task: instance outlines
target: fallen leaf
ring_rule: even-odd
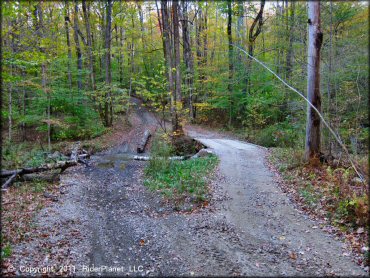
[[[364,233],[364,228],[361,227],[357,229],[357,234],[361,234]]]
[[[293,252],[290,252],[289,255],[290,258],[294,260],[298,259],[297,258],[297,254]]]
[[[140,240],[140,245],[143,246],[145,245],[145,240],[143,239]]]

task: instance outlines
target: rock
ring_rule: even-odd
[[[59,201],[58,200],[57,196],[51,194],[45,191],[43,195],[45,198],[48,198],[55,202]]]
[[[192,159],[194,158],[205,157],[210,156],[215,154],[209,149],[201,149],[199,152],[191,157]]]

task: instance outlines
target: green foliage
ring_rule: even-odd
[[[2,253],[1,256],[3,258],[7,258],[11,256],[12,254],[12,248],[10,244],[9,243],[3,247],[1,253]]]
[[[298,190],[299,194],[303,197],[305,201],[310,207],[313,207],[318,204],[317,203],[319,199],[315,192],[314,188],[311,183],[307,183],[305,187]]]
[[[208,191],[207,184],[207,176],[214,168],[217,164],[218,160],[216,156],[185,160],[181,161],[171,160],[167,158],[174,153],[173,148],[166,142],[156,139],[152,148],[153,152],[152,155],[153,159],[149,163],[145,171],[146,178],[144,184],[152,190],[157,190],[168,197],[176,199],[183,199],[190,197],[194,203],[206,200]]]
[[[297,126],[290,124],[286,120],[285,122],[273,124],[266,127],[262,129],[246,129],[245,134],[246,138],[250,141],[259,145],[267,147],[295,147],[300,146],[300,141],[302,145],[304,141],[304,135],[302,131]]]
[[[165,159],[161,159],[157,158],[156,160],[161,160],[160,164],[157,162],[150,164],[146,171],[146,179],[144,184],[153,190],[158,190],[163,193],[168,195],[169,191],[172,193],[170,195],[176,198],[184,198],[190,196],[194,202],[205,201],[208,191],[206,179],[207,174],[214,168],[217,163],[217,159],[214,155],[210,157],[207,157],[182,161],[168,161],[164,162]]]

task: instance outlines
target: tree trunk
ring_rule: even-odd
[[[12,119],[13,115],[12,114],[12,97],[13,85],[11,81],[9,84],[8,101],[8,136],[8,141],[11,142],[12,140],[12,127],[13,129]],[[10,66],[11,70],[12,68],[12,66]],[[12,74],[12,70],[11,71],[11,76]]]
[[[334,111],[333,112],[332,105],[332,96],[333,98],[331,82],[333,81],[331,80],[332,74],[332,68],[333,54],[332,50],[333,48],[333,42],[332,38],[333,34],[333,3],[334,2],[330,1],[330,25],[329,46],[329,62],[328,79],[328,83],[327,87],[328,93],[328,121],[330,125],[332,115]],[[331,156],[332,152],[332,150],[331,133],[329,131],[328,140],[328,148],[329,156]]]
[[[85,24],[87,41],[87,48],[89,61],[89,65],[90,85],[92,90],[95,91],[96,87],[95,82],[94,61],[92,43],[92,37],[90,23],[90,19],[89,12],[86,7],[86,0],[82,0],[82,6]]]
[[[10,144],[12,140],[13,118],[13,82],[11,81],[9,82],[8,101],[8,140]],[[14,33],[10,41],[10,47],[13,55],[15,55],[14,50]],[[12,30],[13,27],[12,20],[9,20],[9,30]],[[10,76],[13,77],[13,67],[14,66],[10,65]]]
[[[72,87],[72,79],[71,66],[72,56],[70,40],[69,31],[69,24],[70,20],[69,13],[68,1],[65,1],[65,24],[66,38],[68,53],[68,60],[67,64],[68,68],[68,80],[69,88],[71,91]]]
[[[79,40],[78,29],[79,31],[78,22],[78,3],[79,2],[75,1],[74,18],[74,38],[76,46],[77,61],[78,77],[77,83],[78,85],[78,89],[81,90],[82,88],[82,78],[81,74],[82,68],[82,54]]]
[[[139,15],[141,32],[141,41],[143,48],[142,60],[142,64],[143,63],[146,75],[149,75],[148,64],[147,66],[148,62],[150,67],[150,59],[146,59],[146,56],[143,54],[146,53],[147,49],[145,38],[144,18],[144,16],[142,8],[138,1],[137,6],[139,11]]]
[[[286,79],[290,79],[291,77],[293,65],[292,63],[293,51],[294,28],[295,22],[295,3],[293,0],[290,5],[291,5],[290,9],[291,13],[289,18],[287,26],[288,30],[287,29],[289,45],[288,46],[286,58]],[[287,14],[289,10],[287,6]]]
[[[124,42],[124,29],[123,27],[119,27],[120,41],[119,58],[119,82],[122,87],[123,83],[123,66],[124,56],[123,52]]]
[[[174,83],[172,70],[173,66],[172,51],[172,46],[170,36],[171,29],[169,23],[168,7],[167,6],[168,2],[165,0],[161,0],[161,5],[162,27],[162,34],[164,54],[166,66],[166,71],[171,101],[171,116],[172,130],[176,125],[176,119],[174,101],[175,92],[174,87]]]
[[[113,120],[113,109],[112,105],[111,86],[112,79],[111,74],[111,32],[112,26],[111,22],[112,12],[112,1],[108,0],[106,4],[106,18],[105,41],[105,81],[108,87],[109,87],[108,91],[105,96],[105,125],[108,126],[112,126]]]
[[[48,89],[46,88],[47,84],[46,77],[46,65],[44,62],[42,65],[42,87],[47,96],[47,133],[48,139],[47,137],[48,142],[48,146],[49,152],[51,149],[51,121],[50,123],[51,115],[51,109],[50,105],[51,105],[50,93]]]
[[[245,93],[247,90],[250,95],[251,92],[251,76],[252,64],[252,60],[251,56],[253,56],[254,46],[255,41],[260,33],[261,33],[263,24],[263,14],[265,2],[265,0],[261,0],[260,9],[256,17],[253,22],[249,31],[249,36],[248,43],[249,41],[248,51],[249,57],[248,55],[247,70],[246,89]]]
[[[232,42],[233,44],[232,37],[232,15],[231,0],[228,0],[227,4],[228,6],[228,20],[227,25],[228,45],[228,49],[229,69],[229,81],[228,85],[229,99],[229,124],[231,127],[232,121],[232,92],[233,72],[233,47]]]
[[[307,82],[307,98],[321,113],[320,79],[320,52],[323,39],[323,34],[321,31],[320,8],[320,2],[313,1],[308,3],[309,42],[308,46],[307,69],[308,73]],[[318,157],[320,153],[320,116],[314,111],[310,105],[307,105],[307,112],[306,138],[305,147],[305,159],[310,160]]]
[[[172,5],[173,13],[173,19],[174,41],[174,66],[176,70],[175,75],[175,93],[174,97],[175,115],[175,124],[173,127],[173,132],[182,133],[182,128],[179,120],[178,109],[182,109],[182,103],[181,84],[181,80],[180,57],[180,46],[179,23],[178,10],[179,6],[177,1],[173,1],[173,7]]]
[[[186,71],[185,72],[185,83],[188,93],[189,114],[191,119],[195,119],[195,115],[193,107],[193,89],[194,67],[194,61],[192,52],[191,47],[190,34],[189,25],[189,21],[187,7],[188,3],[186,1],[182,0],[183,16],[182,26],[183,36],[183,53]]]

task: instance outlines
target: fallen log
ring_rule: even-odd
[[[54,182],[59,181],[60,177],[59,178],[59,173],[55,172],[56,173],[48,174],[41,174],[41,175],[36,173],[34,174],[26,174],[22,176],[21,175],[21,180],[24,181],[37,181]]]
[[[146,156],[138,156],[137,155],[133,156],[134,161],[135,160],[144,161],[148,161],[153,159],[152,157]],[[173,160],[185,160],[189,158],[191,156],[171,156],[173,157],[169,157],[166,159]],[[163,156],[162,158],[164,158]]]
[[[138,144],[137,149],[137,153],[141,153],[145,152],[145,148],[148,142],[150,137],[151,137],[151,134],[149,130],[146,130],[144,133],[144,134],[140,143]]]
[[[17,176],[22,176],[26,174],[38,173],[47,171],[55,169],[60,169],[61,173],[69,167],[77,165],[77,161],[73,161],[69,160],[70,161],[61,161],[54,164],[47,164],[39,167],[31,168],[25,168],[13,170],[2,170],[0,174],[0,177],[3,178],[10,177],[2,186],[3,190],[10,186]]]
[[[8,178],[2,186],[2,190],[6,190],[14,181],[17,177],[22,176],[29,174],[39,173],[47,171],[56,169],[60,169],[60,173],[64,172],[69,167],[77,165],[80,159],[78,154],[78,150],[80,145],[79,141],[74,147],[71,154],[70,160],[64,161],[59,161],[55,163],[51,163],[37,167],[29,168],[25,168],[13,170],[1,170],[0,175],[1,178]]]
[[[27,174],[38,173],[48,171],[54,169],[61,169],[61,173],[62,172],[69,167],[77,165],[77,161],[73,161],[69,160],[67,161],[60,161],[56,163],[52,164],[47,164],[39,167],[29,168],[25,168],[13,170],[3,170],[0,172],[0,176],[1,178],[5,178],[14,175],[23,175]]]

